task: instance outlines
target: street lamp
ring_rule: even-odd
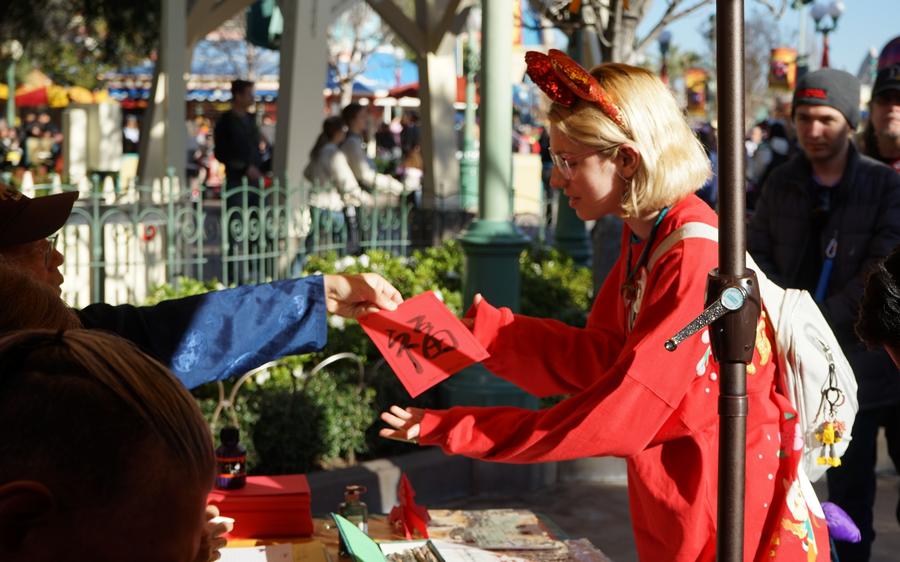
[[[15,65],[22,55],[24,51],[20,42],[12,38],[11,40],[4,42],[0,51],[1,58],[9,58],[9,64],[7,68],[7,82],[8,88],[7,111],[7,122],[9,127],[15,127],[15,117],[16,113],[15,104]]]
[[[816,31],[823,34],[823,48],[821,64],[822,69],[829,67],[829,50],[828,35],[837,28],[838,20],[846,8],[844,4],[841,0],[832,0],[829,4],[821,3],[816,3],[812,8],[810,13],[815,23],[815,27]]]
[[[664,84],[668,84],[667,57],[672,38],[672,34],[668,29],[664,29],[659,35],[657,39],[659,46],[661,57],[661,61],[660,78]]]

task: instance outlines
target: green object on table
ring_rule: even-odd
[[[348,551],[353,558],[361,562],[386,562],[386,558],[377,543],[361,530],[352,522],[340,515],[332,512],[331,515],[337,525],[338,531],[346,546]]]

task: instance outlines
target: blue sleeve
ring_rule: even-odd
[[[151,307],[119,306],[100,304],[91,305],[78,312],[84,328],[107,330],[133,342],[149,354],[169,366],[175,374],[188,388],[242,374],[265,363],[287,355],[317,351],[325,345],[327,336],[326,310],[322,276],[311,276],[259,285],[251,285],[162,302]]]

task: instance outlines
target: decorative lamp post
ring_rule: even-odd
[[[672,38],[672,34],[668,29],[664,29],[659,35],[657,39],[659,46],[661,57],[660,79],[661,79],[663,83],[668,84],[667,56]]]
[[[477,42],[473,40],[473,36],[481,32],[482,13],[480,8],[475,7],[469,12],[468,23],[468,31],[464,49],[463,71],[466,79],[464,120],[463,127],[463,142],[460,167],[461,206],[465,210],[478,212],[479,169],[479,148],[475,137],[476,119],[476,80],[479,70],[479,56],[476,48]]]
[[[480,71],[481,87],[478,215],[459,239],[465,254],[463,282],[464,309],[471,304],[475,293],[481,293],[491,303],[518,311],[520,287],[519,257],[528,242],[512,221],[512,155],[509,141],[512,131],[512,89],[508,69],[513,43],[512,30],[513,0],[492,0],[482,3],[483,27]],[[442,386],[442,398],[447,405],[504,405],[536,408],[537,401],[510,383],[494,376],[482,364],[476,364],[455,375]]]
[[[21,57],[24,51],[20,42],[14,39],[4,42],[0,53],[0,57],[9,59],[7,70],[8,100],[7,98],[7,122],[9,127],[15,127],[15,122],[16,111],[15,102],[15,67],[17,62]]]
[[[821,68],[827,68],[829,65],[829,48],[828,35],[837,28],[839,18],[845,10],[845,6],[843,2],[839,0],[832,0],[829,4],[821,3],[816,3],[812,8],[810,13],[815,23],[815,28],[817,32],[822,33],[823,37],[823,47],[821,63]]]

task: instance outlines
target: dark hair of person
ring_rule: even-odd
[[[174,471],[188,482],[212,482],[215,464],[211,434],[195,400],[168,369],[122,338],[96,330],[29,330],[14,332],[0,339],[0,484],[20,480],[39,481],[52,490],[62,510],[86,506],[108,506],[122,501],[135,487],[152,485],[156,480],[150,469]]]
[[[855,327],[858,335],[868,346],[900,345],[900,246],[887,257],[878,263],[868,275],[860,307],[859,316]]]
[[[359,113],[365,109],[361,104],[353,102],[349,104],[342,109],[341,116],[345,124],[349,126]]]
[[[858,145],[860,152],[868,156],[879,160],[883,159],[878,149],[878,144],[873,124],[872,124],[871,117],[866,121],[862,131],[857,137]]]
[[[254,82],[246,80],[240,79],[236,79],[231,82],[231,92],[233,97],[241,93],[247,89],[252,89],[254,85]]]
[[[341,116],[330,116],[323,121],[322,130],[309,154],[311,160],[317,159],[323,147],[330,142],[332,142],[338,132],[345,130],[346,126]]]

